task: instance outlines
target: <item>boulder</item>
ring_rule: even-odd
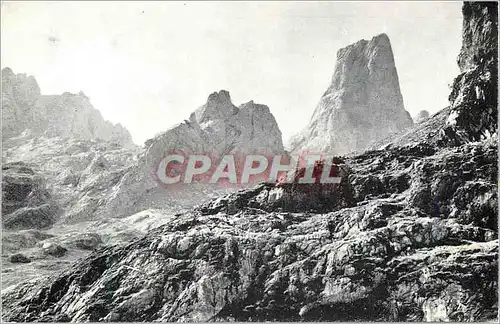
[[[9,261],[12,263],[30,263],[31,261],[31,259],[23,254],[19,253],[17,253],[10,256],[9,257]]]

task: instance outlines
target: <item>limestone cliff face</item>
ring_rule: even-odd
[[[23,74],[14,74],[10,68],[4,68],[2,71],[2,137],[8,137],[17,134],[34,123],[37,118],[34,108],[40,95],[40,89],[34,77]]]
[[[245,103],[237,107],[233,105],[229,92],[222,90],[221,91],[212,93],[208,98],[206,103],[194,112],[190,117],[191,122],[197,123],[203,133],[211,136],[203,136],[208,142],[216,154],[225,152],[230,153],[238,151],[245,152],[250,152],[258,150],[267,151],[275,153],[279,153],[283,152],[283,146],[281,132],[275,119],[267,106],[255,103],[252,101]]]
[[[498,127],[498,8],[496,2],[465,2],[462,8],[463,19],[462,34],[462,45],[457,62],[461,72],[454,80],[449,98],[450,106],[443,109],[427,119],[418,123],[414,128],[374,144],[371,148],[376,149],[397,145],[421,142],[422,138],[434,145],[458,146],[496,136]]]
[[[190,115],[189,119],[173,127],[152,139],[148,140],[144,149],[140,156],[137,164],[125,175],[107,206],[109,212],[115,215],[127,215],[152,206],[161,207],[170,204],[169,199],[182,200],[182,196],[166,198],[171,193],[160,187],[152,175],[159,161],[171,150],[181,150],[186,153],[208,153],[216,158],[226,154],[239,153],[257,153],[280,154],[284,153],[281,132],[275,119],[267,106],[255,103],[251,101],[237,107],[232,103],[229,92],[222,90],[213,93],[209,96],[206,103]],[[191,204],[201,198],[193,196],[196,191],[192,185],[188,195]]]
[[[280,153],[284,151],[281,134],[277,122],[267,106],[255,103],[251,101],[237,107],[232,104],[229,92],[223,90],[210,94],[206,103],[190,115],[189,120],[175,126],[156,137],[147,141],[142,161],[148,173],[168,150],[174,149],[189,150],[196,152],[208,152],[215,156],[239,152],[249,153],[259,151],[264,151],[274,153]]]
[[[498,18],[497,20],[498,7],[496,3],[492,2],[474,3],[476,2],[465,2],[462,11],[464,16],[463,25],[463,36],[462,47],[457,61],[462,72],[469,69],[476,67],[483,61],[488,63],[493,64],[497,61],[498,50],[497,46],[498,40]]]
[[[81,92],[77,94],[65,93],[61,95],[41,96],[38,101],[38,108],[44,110],[47,117],[47,121],[45,129],[45,134],[49,136],[72,137],[83,140],[105,140],[118,143],[127,146],[132,145],[132,139],[130,133],[120,124],[114,124],[104,119],[99,111],[92,106],[88,97]]]
[[[412,125],[412,119],[404,107],[403,100],[400,90],[398,77],[390,41],[387,35],[381,34],[373,38],[369,41],[363,40],[339,50],[337,54],[337,62],[331,84],[320,100],[308,126],[299,134],[291,139],[291,147],[293,151],[308,149],[318,150],[338,154],[343,154],[364,149],[371,143]]]
[[[462,73],[454,81],[452,92],[449,97],[451,108],[447,131],[457,133],[453,141],[460,142],[474,140],[490,136],[497,131],[498,101],[498,7],[496,2],[465,2],[462,11],[464,16],[463,27],[463,37],[462,48],[458,57],[458,64]]]
[[[41,135],[52,137],[73,138],[83,140],[101,140],[113,142],[125,146],[133,146],[131,134],[120,124],[115,125],[104,119],[99,111],[93,107],[87,96],[81,92],[77,94],[65,93],[61,95],[41,95],[39,86],[34,77],[23,74],[14,74],[10,68],[3,68],[2,73],[2,100],[3,110],[2,137],[7,138],[18,135],[25,131],[29,131],[33,135],[37,136]]]

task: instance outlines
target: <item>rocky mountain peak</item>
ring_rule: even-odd
[[[266,105],[256,103],[252,100],[239,106],[239,110],[242,111],[250,111],[254,113],[269,114],[271,114],[268,106]]]
[[[386,34],[379,34],[369,41],[361,40],[337,51],[337,61],[331,84],[320,100],[308,126],[300,133],[291,140],[291,146],[293,151],[309,149],[325,151],[337,154],[344,154],[365,149],[369,144],[409,127],[413,124],[410,114],[405,110],[393,54],[389,38]]]
[[[13,70],[9,67],[4,67],[1,72],[3,76],[4,75],[13,74]]]
[[[5,78],[13,76],[14,74],[12,69],[8,67],[6,67],[2,69],[1,74],[2,74],[2,78]]]
[[[184,152],[207,152],[216,157],[221,157],[226,154],[248,154],[256,152],[270,152],[283,155],[284,151],[281,132],[277,123],[269,108],[265,105],[255,103],[253,100],[236,107],[232,102],[228,91],[222,90],[210,94],[206,103],[191,114],[189,119],[176,125],[152,139],[148,140],[145,149],[142,153],[136,166],[127,173],[117,189],[116,194],[111,200],[109,206],[110,213],[117,215],[125,215],[135,212],[152,205],[159,206],[172,205],[172,201],[165,198],[165,189],[161,187],[151,174],[165,154],[172,150],[180,150]],[[192,190],[188,193],[191,198],[196,190]]]
[[[8,98],[21,103],[25,105],[32,105],[40,95],[40,88],[36,80],[33,76],[24,73],[20,74],[16,74],[9,68],[7,67],[2,70],[2,89],[3,97]]]
[[[231,102],[231,99],[230,94],[228,91],[224,90],[220,90],[219,92],[215,92],[209,95],[208,100],[207,98],[207,103],[211,103],[216,104]]]
[[[391,42],[388,35],[384,33],[382,33],[375,36],[368,42],[368,46],[373,49],[384,50],[385,50],[391,53],[387,56],[385,57],[389,59],[393,59]]]
[[[215,92],[209,95],[206,103],[201,107],[195,111],[195,115],[197,123],[203,123],[211,121],[220,120],[225,120],[238,112],[237,107],[233,105],[231,100],[230,93],[225,90],[220,90],[219,92]]]
[[[3,138],[16,135],[31,127],[39,117],[35,110],[36,104],[40,96],[40,88],[35,78],[24,74],[16,74],[9,68],[4,68],[2,71],[2,135]]]
[[[389,37],[384,33],[375,36],[370,40],[362,39],[352,44],[338,50],[337,53],[337,60],[344,58],[346,54],[350,53],[355,55],[361,53],[365,51],[377,49],[384,49],[389,50],[392,54],[392,49]]]
[[[390,40],[387,34],[385,33],[380,33],[372,38],[371,42],[378,45],[386,46],[390,46]]]
[[[60,95],[42,95],[35,77],[24,74],[16,74],[9,68],[3,68],[2,73],[2,103],[3,107],[2,120],[2,134],[4,138],[16,136],[26,131],[36,136],[44,135],[49,137],[76,138],[83,140],[100,140],[107,141],[130,147],[134,145],[130,133],[122,125],[115,125],[104,119],[99,111],[93,107],[89,98],[81,91],[76,94],[65,92]]]

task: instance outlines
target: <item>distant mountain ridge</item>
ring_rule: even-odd
[[[70,137],[81,140],[102,140],[116,143],[125,146],[134,146],[132,138],[128,130],[119,124],[114,124],[104,119],[99,111],[92,106],[88,97],[82,92],[75,94],[66,92],[61,95],[42,95],[35,77],[24,74],[15,74],[9,67],[2,69],[2,137],[7,138],[19,135],[25,131],[29,131],[34,135],[43,135],[49,137],[59,137],[66,138]]]

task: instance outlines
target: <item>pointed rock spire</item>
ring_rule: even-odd
[[[381,34],[374,37],[369,41],[361,40],[337,51],[337,62],[331,84],[320,100],[309,124],[303,131],[291,140],[291,146],[293,151],[308,149],[319,150],[337,154],[342,154],[365,149],[370,143],[381,139],[392,133],[397,132],[412,125],[412,119],[404,107],[401,91],[390,40],[386,34]]]

